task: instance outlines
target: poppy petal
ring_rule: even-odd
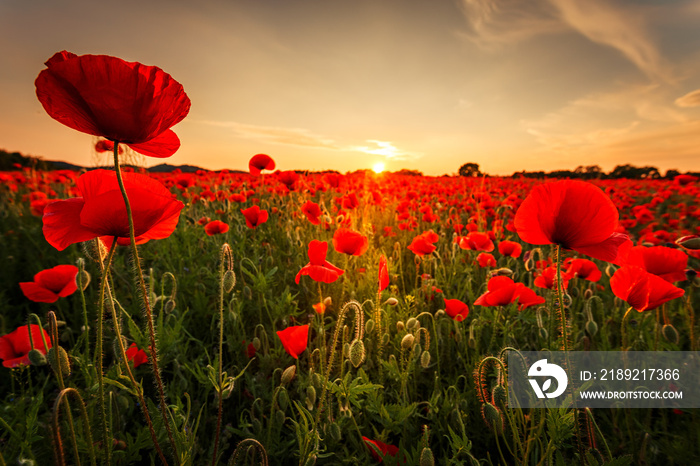
[[[60,251],[65,249],[72,244],[90,240],[100,235],[82,226],[80,222],[80,213],[85,204],[83,198],[71,198],[71,199],[55,201],[47,205],[44,210],[43,221],[43,231],[46,241]]]
[[[24,295],[31,301],[45,303],[53,303],[57,301],[59,297],[59,295],[40,285],[34,282],[20,282],[19,285]]]
[[[160,158],[166,158],[175,154],[180,146],[180,141],[177,135],[172,130],[168,129],[152,139],[141,143],[131,143],[127,145],[137,152],[143,155]]]

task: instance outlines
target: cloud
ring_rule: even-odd
[[[366,141],[374,144],[378,147],[356,146],[351,146],[346,148],[345,150],[367,153],[367,154],[380,155],[390,160],[402,161],[420,158],[422,154],[414,153],[401,150],[395,147],[391,141],[368,140]]]
[[[253,125],[229,121],[215,121],[205,120],[200,122],[204,124],[232,129],[236,136],[247,139],[251,139],[262,142],[267,143],[325,149],[341,150],[341,148],[332,139],[319,135],[315,134],[309,130],[301,128],[290,128]]]
[[[605,0],[534,0],[525,2],[521,0],[461,0],[461,6],[469,27],[466,37],[484,48],[492,48],[522,41],[539,35],[559,33],[573,30],[594,42],[616,49],[654,81],[672,82],[671,72],[663,61],[645,26],[645,10],[638,7],[618,5]]]
[[[693,107],[700,106],[700,88],[687,94],[675,100],[675,104],[680,107]]]

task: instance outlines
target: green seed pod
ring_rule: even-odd
[[[70,360],[66,351],[60,346],[56,346],[49,349],[46,357],[52,369],[57,374],[60,366],[60,370],[63,377],[67,377],[70,376],[71,372]],[[58,354],[58,366],[56,360],[56,350]]]
[[[223,288],[225,293],[230,293],[235,286],[236,282],[236,276],[233,270],[228,270],[224,273],[223,280]]]
[[[366,354],[365,349],[364,343],[361,339],[357,339],[352,342],[349,349],[350,354],[349,359],[353,366],[357,368],[364,362]]]
[[[285,388],[281,388],[279,392],[278,391],[277,400],[278,404],[281,410],[286,411],[287,408],[289,403],[289,398],[287,390]]]
[[[430,352],[426,350],[422,352],[420,359],[420,363],[421,367],[426,368],[430,365],[431,356]]]
[[[173,298],[169,298],[165,303],[164,308],[164,312],[167,314],[171,313],[175,308],[176,306],[176,302]]]
[[[386,345],[389,343],[390,337],[388,333],[385,333],[382,337],[382,345]]]
[[[374,320],[372,319],[368,319],[365,324],[365,331],[366,333],[370,333],[374,330],[375,324]]]
[[[403,321],[398,321],[396,324],[397,329],[399,332],[403,332],[405,329],[405,325]]]
[[[296,373],[296,365],[290,365],[289,367],[285,369],[281,377],[281,383],[284,384],[289,384],[293,379]]]
[[[476,340],[475,338],[470,336],[468,340],[468,344],[469,348],[474,349],[476,349]]]
[[[336,442],[340,441],[342,437],[342,433],[340,427],[337,423],[332,423],[330,426],[329,433],[331,438]]]
[[[246,285],[243,288],[243,294],[244,298],[249,300],[252,299],[252,292],[250,288]]]
[[[481,409],[483,418],[487,425],[491,430],[499,435],[503,434],[504,426],[504,421],[502,413],[491,403],[483,403]]]
[[[419,327],[420,329],[420,324],[418,320],[414,317],[410,317],[406,323],[406,326],[410,332],[418,329]]]
[[[401,347],[405,350],[410,350],[412,347],[415,341],[415,337],[411,334],[406,334],[403,338],[401,342]]]
[[[306,388],[306,392],[307,400],[309,400],[312,405],[315,404],[316,400],[316,391],[314,387],[315,386],[311,386],[311,385]]]
[[[662,333],[665,339],[671,343],[678,344],[679,340],[679,335],[676,329],[672,324],[665,324],[662,328]]]
[[[261,342],[259,338],[258,337],[254,337],[252,341],[253,346],[257,352],[258,351],[259,351],[261,347]]]
[[[432,451],[429,447],[424,447],[420,453],[419,466],[434,466],[435,462],[434,457]]]
[[[91,279],[91,277],[89,273],[83,269],[83,270],[80,271],[80,278],[83,292],[86,288],[87,288],[90,283]]]
[[[591,336],[595,336],[598,330],[598,326],[596,322],[594,320],[590,320],[586,322],[585,328],[587,333]]]
[[[547,340],[548,338],[548,332],[544,327],[540,327],[538,331],[539,338],[543,340]]]
[[[33,349],[28,353],[28,357],[32,365],[37,366],[42,366],[47,364],[46,356],[41,352],[37,349]]]
[[[320,375],[321,374],[314,372],[311,377],[312,382],[315,387],[321,387],[322,383],[322,379]]]
[[[278,409],[275,413],[274,421],[277,425],[281,426],[283,425],[286,418],[284,412]]]
[[[492,399],[496,406],[501,409],[505,409],[507,404],[507,391],[505,387],[501,385],[496,385],[492,391]]]
[[[461,342],[463,338],[462,332],[458,331],[459,332],[456,332],[454,336],[457,343],[461,343]]]

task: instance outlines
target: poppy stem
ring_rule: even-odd
[[[173,456],[176,464],[179,464],[179,458],[175,441],[173,436],[165,398],[164,387],[161,377],[158,365],[156,339],[152,311],[149,300],[149,296],[144,279],[137,248],[135,240],[135,232],[132,211],[131,207],[124,183],[119,162],[118,151],[119,142],[114,141],[114,162],[115,170],[118,182],[124,201],[129,224],[129,234],[137,282],[140,289],[144,305],[150,341],[150,345],[152,368],[159,394],[159,403],[161,413],[171,446]]]

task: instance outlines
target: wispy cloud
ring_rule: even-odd
[[[366,142],[372,143],[376,145],[376,147],[361,146],[350,146],[345,149],[348,150],[370,154],[383,156],[390,160],[402,161],[420,158],[422,154],[404,151],[395,147],[391,141],[367,140]]]
[[[693,107],[700,106],[700,88],[687,94],[675,100],[675,104],[680,107]]]
[[[668,66],[663,61],[657,47],[646,28],[645,10],[634,6],[626,6],[603,0],[535,0],[526,2],[519,0],[462,0],[461,5],[470,30],[464,35],[482,47],[500,46],[524,40],[538,35],[557,33],[573,30],[594,42],[616,49],[654,81],[672,81],[672,74]]]

